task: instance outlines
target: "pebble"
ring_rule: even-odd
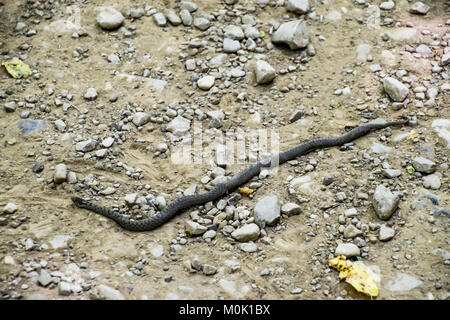
[[[115,29],[119,27],[123,24],[125,18],[124,17],[120,12],[112,7],[107,6],[109,7],[100,7],[96,8],[97,15],[96,20],[100,27],[104,29],[110,30]]]
[[[430,8],[429,6],[420,1],[417,1],[410,7],[409,12],[416,14],[426,15]]]
[[[389,219],[398,207],[399,201],[399,196],[393,193],[387,188],[380,184],[376,189],[373,197],[372,204],[377,215],[380,219],[385,220]]]
[[[102,144],[103,147],[108,148],[112,146],[114,142],[114,138],[112,137],[108,137],[104,139],[103,139],[101,144]]]
[[[63,132],[66,130],[66,126],[65,122],[61,119],[57,119],[58,120],[54,121],[54,124],[58,131]]]
[[[18,206],[15,204],[11,202],[10,202],[8,203],[7,203],[3,209],[3,212],[7,214],[11,214],[15,213],[18,209]]]
[[[65,164],[59,164],[55,166],[54,177],[54,182],[59,184],[65,182],[67,178],[67,168]]]
[[[125,298],[119,291],[108,286],[102,284],[102,285],[97,286],[98,291],[100,295],[106,299],[113,300],[125,300]]]
[[[208,29],[210,27],[211,23],[207,18],[203,17],[198,17],[193,20],[194,27],[195,27],[202,31],[204,31]]]
[[[280,217],[280,207],[278,199],[278,196],[274,195],[270,195],[263,198],[258,201],[255,206],[254,211],[254,216],[256,224],[261,228],[264,228],[265,225],[273,225],[279,221]]]
[[[430,174],[423,177],[423,186],[426,188],[437,190],[441,187],[441,174],[439,173],[432,173],[434,174]]]
[[[423,282],[407,274],[403,273],[397,273],[391,278],[386,282],[385,287],[390,291],[408,291],[417,287],[421,285]]]
[[[294,203],[285,203],[281,208],[281,213],[285,214],[289,216],[300,214],[301,212],[302,211],[300,206]]]
[[[177,26],[181,24],[182,22],[181,18],[173,11],[172,10],[168,10],[165,15],[170,23],[174,26]]]
[[[298,14],[305,14],[309,12],[310,8],[309,0],[287,0],[286,4],[287,10]]]
[[[231,233],[231,236],[235,239],[242,242],[252,241],[257,240],[260,234],[260,229],[258,225],[254,223],[249,223],[251,224],[246,224],[239,228],[235,230]]]
[[[240,48],[240,42],[237,40],[233,40],[228,38],[224,38],[223,43],[223,48],[224,52],[229,53],[233,53],[237,52]]]
[[[272,82],[276,75],[275,69],[268,63],[265,61],[261,60],[257,60],[255,64],[255,68],[254,70],[256,81],[259,84],[264,84]]]
[[[127,205],[131,206],[135,204],[136,202],[136,201],[138,194],[136,193],[129,193],[131,194],[127,194],[124,196],[124,200]]]
[[[383,241],[387,241],[393,238],[395,234],[395,230],[391,228],[390,228],[383,224],[383,225],[380,226],[379,233],[379,240]]]
[[[217,273],[217,268],[215,266],[208,264],[205,263],[202,267],[202,270],[203,274],[208,275],[215,275],[213,274]]]
[[[341,243],[343,244],[339,244],[335,250],[335,255],[337,256],[342,255],[346,257],[359,256],[360,254],[360,249],[355,244],[351,243]]]
[[[383,169],[383,175],[387,178],[394,178],[400,176],[402,174],[401,170],[396,169],[392,169],[388,168],[389,169]]]
[[[68,296],[71,294],[72,290],[72,284],[64,281],[62,281],[58,283],[58,294],[62,296]]]
[[[391,10],[395,7],[395,3],[394,2],[390,0],[391,1],[386,1],[381,3],[380,5],[380,9],[385,10]]]
[[[180,12],[180,17],[184,26],[190,26],[192,23],[193,19],[191,14],[188,10],[184,9],[183,8]]]
[[[240,40],[244,39],[244,33],[240,26],[233,25],[229,25],[225,27],[223,31],[224,33],[224,37],[227,38],[234,40]]]
[[[8,102],[4,104],[4,108],[6,112],[13,112],[15,111],[17,107],[16,102],[12,101],[10,102]]]
[[[207,230],[208,229],[204,226],[203,226],[196,222],[190,220],[186,220],[185,223],[185,231],[188,236],[193,236],[200,235],[206,232]]]
[[[133,124],[134,124],[139,127],[140,126],[142,126],[149,122],[151,119],[150,115],[148,113],[142,112],[136,112],[133,116],[132,120]]]
[[[175,117],[172,121],[167,124],[167,130],[175,135],[182,136],[189,131],[190,127],[190,120],[183,117],[179,115],[180,116]]]
[[[47,270],[42,268],[39,275],[38,280],[37,280],[40,285],[44,287],[48,286],[49,284],[53,282],[53,277],[49,274]]]
[[[97,145],[97,141],[92,139],[89,139],[85,141],[78,142],[75,146],[76,151],[87,152],[93,151],[96,147]]]
[[[197,85],[200,89],[204,90],[208,90],[212,87],[213,87],[215,81],[215,77],[213,76],[208,75],[201,78],[197,81]]]
[[[95,100],[98,96],[96,89],[92,87],[89,87],[85,93],[84,96],[84,98],[90,101],[91,101]]]
[[[153,15],[153,19],[157,26],[163,27],[166,26],[167,22],[167,20],[163,13],[158,12]]]
[[[194,2],[186,1],[182,1],[180,5],[180,9],[183,10],[187,10],[191,13],[197,11],[198,7]]]
[[[353,238],[362,235],[362,231],[355,227],[355,226],[351,224],[346,227],[345,228],[343,234],[345,239],[346,238]]]
[[[284,23],[273,33],[271,37],[271,41],[276,44],[279,43],[283,43],[287,44],[290,48],[292,50],[304,48],[309,44],[309,34],[307,29],[306,22],[302,20],[293,21]]]
[[[383,83],[384,89],[389,96],[393,101],[399,102],[403,102],[406,98],[408,96],[409,92],[408,88],[402,83],[399,81],[391,77],[388,77],[384,78]]]
[[[257,251],[258,250],[257,245],[252,241],[248,241],[250,242],[244,242],[239,244],[239,248],[243,251],[248,253],[252,253]]]
[[[412,161],[412,163],[411,163],[415,170],[422,173],[433,173],[436,169],[436,164],[432,161],[426,158],[422,157],[415,157]]]

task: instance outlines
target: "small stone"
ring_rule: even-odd
[[[375,211],[378,217],[383,220],[388,220],[397,208],[399,203],[399,196],[393,193],[388,189],[382,185],[379,185],[376,189],[373,198],[372,203]]]
[[[135,193],[130,193],[132,194],[126,194],[124,198],[126,204],[130,206],[134,205],[136,203],[137,195],[139,194]]]
[[[206,275],[213,275],[217,272],[217,268],[215,266],[208,264],[204,264],[202,270],[202,272]]]
[[[224,37],[227,38],[234,40],[240,40],[244,39],[244,33],[241,28],[241,27],[233,25],[229,25],[224,28]]]
[[[163,27],[164,26],[167,24],[167,20],[163,13],[158,12],[160,13],[156,13],[153,15],[153,19],[157,26]]]
[[[119,56],[117,54],[111,53],[112,54],[108,55],[107,59],[110,63],[115,64],[120,64],[121,61]]]
[[[85,141],[78,142],[75,146],[76,151],[87,152],[93,151],[96,147],[97,143],[97,141],[92,139],[89,139]]]
[[[360,249],[355,244],[351,243],[341,243],[343,244],[339,244],[335,250],[335,255],[337,256],[342,255],[346,257],[359,256],[360,254]]]
[[[448,53],[443,54],[441,58],[441,64],[444,66],[448,65],[449,63],[450,65],[450,52],[446,52]]]
[[[208,90],[213,86],[215,81],[215,78],[216,77],[207,75],[201,78],[197,81],[197,85],[200,89],[204,90]]]
[[[15,111],[17,106],[16,107],[16,102],[12,101],[10,102],[8,102],[4,104],[4,108],[6,112],[13,112]]]
[[[166,16],[170,23],[175,26],[180,25],[182,22],[181,18],[173,11],[171,10],[167,12],[166,11]]]
[[[202,234],[206,232],[207,228],[194,221],[186,220],[185,223],[185,231],[188,236],[194,236]]]
[[[125,297],[117,290],[105,285],[99,285],[97,288],[100,295],[106,299],[113,300],[125,300]]]
[[[47,270],[42,268],[39,275],[38,280],[38,284],[39,284],[44,287],[48,286],[53,280],[52,276],[49,274]]]
[[[3,209],[3,212],[7,214],[11,214],[15,213],[18,209],[18,206],[15,204],[11,202],[9,203],[7,203]]]
[[[102,144],[103,147],[108,148],[112,146],[114,142],[114,138],[112,137],[108,137],[104,139],[103,139],[101,144]]]
[[[304,116],[304,110],[302,109],[298,109],[300,110],[297,110],[291,115],[289,119],[289,123],[292,123],[298,120]]]
[[[124,17],[120,12],[112,7],[99,7],[94,10],[98,13],[97,14],[96,20],[100,27],[104,29],[110,30],[115,29],[119,27],[123,24],[125,18]]]
[[[196,66],[196,63],[194,59],[189,59],[187,60],[186,60],[185,64],[186,70],[191,71],[195,70]]]
[[[54,182],[59,184],[60,183],[65,182],[67,177],[67,168],[65,164],[59,164],[55,166],[54,177]]]
[[[430,7],[424,4],[423,2],[417,1],[410,7],[409,12],[411,13],[425,15],[429,11]]]
[[[286,6],[288,11],[290,11],[299,14],[304,14],[308,12],[309,12],[310,8],[309,0],[287,0]]]
[[[58,283],[58,294],[62,296],[68,296],[71,294],[72,290],[72,284],[64,281],[62,281]]]
[[[302,211],[300,206],[294,203],[285,203],[281,208],[281,213],[285,214],[289,216],[300,214],[301,212]]]
[[[437,190],[441,187],[441,178],[440,173],[432,173],[434,174],[430,174],[423,177],[423,186],[426,188]]]
[[[399,81],[391,77],[388,77],[384,78],[383,83],[384,89],[389,96],[393,101],[399,102],[403,102],[406,98],[408,96],[409,92],[408,88],[402,83]]]
[[[254,215],[255,221],[262,229],[266,225],[273,225],[279,221],[280,217],[280,206],[278,200],[278,196],[274,195],[270,195],[272,196],[267,196],[258,201],[255,206],[254,211]]]
[[[167,130],[175,135],[181,136],[188,132],[190,128],[190,120],[183,117],[179,115],[180,116],[175,117],[172,121],[167,124]]]
[[[394,178],[400,176],[402,174],[401,170],[396,169],[392,169],[388,168],[389,169],[383,169],[383,175],[387,178]]]
[[[380,9],[385,10],[391,10],[395,7],[395,3],[391,0],[383,2],[380,5]]]
[[[344,230],[344,234],[343,232],[344,238],[353,238],[362,235],[362,231],[355,227],[354,225],[350,224]]]
[[[188,10],[184,9],[180,11],[180,17],[184,26],[190,26],[192,23],[193,19],[191,14]]]
[[[180,9],[183,10],[187,10],[191,13],[197,11],[198,7],[194,2],[186,1],[182,1],[180,5]]]
[[[201,31],[205,31],[206,30],[210,27],[211,23],[207,18],[203,17],[197,17],[199,18],[195,18],[193,22],[194,26],[195,27],[201,30]]]
[[[306,22],[301,20],[283,23],[272,35],[270,40],[274,43],[283,43],[287,44],[290,48],[292,50],[303,48],[307,46],[309,42],[309,34],[307,29]]]
[[[216,231],[212,230],[209,230],[205,232],[202,237],[205,239],[213,239],[216,235],[217,234]]]
[[[96,89],[92,87],[89,87],[84,95],[84,98],[90,101],[92,101],[96,99],[98,95]]]
[[[137,126],[142,126],[149,122],[151,118],[150,115],[144,112],[137,112],[133,115],[132,122]]]
[[[436,164],[432,161],[423,157],[415,157],[412,161],[412,165],[416,171],[418,171],[422,173],[433,173],[436,169]]]
[[[259,84],[265,84],[271,82],[275,78],[276,74],[275,70],[270,64],[265,61],[261,60],[257,60],[255,64],[255,69],[254,69],[256,81]]]
[[[65,122],[61,119],[57,119],[54,123],[54,124],[58,131],[63,132],[66,130],[66,126]]]
[[[252,253],[257,251],[258,250],[257,245],[252,241],[248,241],[250,242],[246,242],[239,244],[239,248],[243,251],[248,253]]]
[[[235,239],[242,242],[253,241],[257,239],[258,239],[260,233],[260,229],[257,224],[253,223],[249,223],[251,224],[246,224],[239,228],[235,230],[231,233],[231,236]]]
[[[224,52],[229,53],[233,53],[237,52],[240,48],[240,42],[236,40],[233,40],[228,38],[224,38],[223,43],[223,48]]]
[[[387,241],[393,238],[395,234],[395,230],[386,226],[384,224],[380,226],[379,233],[379,240],[383,241]]]

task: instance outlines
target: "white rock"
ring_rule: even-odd
[[[106,148],[108,148],[112,146],[114,142],[114,138],[112,137],[108,137],[102,140],[102,146]]]
[[[215,81],[215,77],[213,76],[208,75],[201,78],[197,81],[197,85],[200,89],[204,90],[208,90],[213,86]]]
[[[262,228],[266,225],[272,225],[278,222],[280,218],[280,207],[278,199],[278,196],[274,195],[270,195],[272,196],[267,196],[259,200],[256,204],[254,210],[254,215],[255,221],[258,226]]]
[[[211,23],[207,18],[201,16],[196,18],[195,18],[193,22],[194,26],[200,30],[203,31],[207,30],[210,27]]]
[[[64,132],[66,130],[66,126],[65,122],[61,119],[57,119],[54,123],[55,127],[59,130],[57,131]]]
[[[299,14],[304,14],[308,12],[309,12],[310,8],[309,0],[287,0],[286,6],[288,11],[290,11]]]
[[[447,149],[450,149],[450,119],[435,119],[432,123],[432,127],[437,134],[437,135],[443,139],[447,142]]]
[[[412,161],[411,163],[415,170],[424,173],[432,173],[434,172],[436,168],[436,164],[432,161],[423,157],[415,157]]]
[[[113,300],[125,300],[125,297],[117,290],[105,285],[99,285],[97,288],[100,295],[106,299]]]
[[[426,188],[437,190],[441,187],[441,174],[439,173],[434,173],[423,177],[423,186]]]
[[[224,38],[223,43],[223,48],[224,52],[230,53],[234,53],[238,51],[240,48],[240,42],[237,40],[233,40],[228,38]]]
[[[126,204],[130,206],[134,205],[136,201],[137,195],[139,194],[135,193],[130,193],[132,194],[126,194],[124,198]]]
[[[164,26],[167,24],[167,20],[163,13],[158,12],[153,15],[153,19],[157,26],[163,27]]]
[[[399,203],[399,196],[393,193],[388,189],[382,185],[379,185],[376,189],[373,198],[372,203],[375,211],[378,217],[383,220],[388,220],[397,208]]]
[[[425,15],[429,11],[430,7],[422,2],[421,1],[417,1],[411,6],[409,10],[411,13]]]
[[[341,243],[343,244],[339,244],[335,250],[335,255],[337,256],[342,255],[346,257],[357,256],[361,255],[360,254],[360,249],[355,244],[351,243]]]
[[[257,224],[253,223],[249,223],[251,224],[246,224],[239,228],[235,230],[231,233],[231,236],[235,239],[242,242],[253,241],[257,239],[258,239],[260,233],[260,229]]]
[[[272,43],[285,43],[293,50],[306,47],[309,43],[309,34],[307,29],[306,22],[302,20],[293,21],[284,23],[272,34],[271,39]]]
[[[225,27],[224,28],[223,33],[224,31],[224,37],[227,38],[234,40],[240,40],[244,39],[244,33],[241,28],[241,27],[234,25],[229,25]]]
[[[150,121],[150,115],[144,112],[136,112],[133,116],[132,120],[133,124],[134,124],[139,127],[144,125]]]
[[[290,216],[298,214],[300,214],[302,210],[301,211],[301,207],[297,204],[293,203],[286,203],[281,207],[281,211],[282,213],[287,215]]]
[[[383,241],[387,241],[393,238],[395,234],[395,230],[383,224],[383,225],[380,226],[379,233],[379,240]]]
[[[202,234],[206,232],[207,228],[204,226],[196,222],[188,220],[186,220],[185,223],[185,231],[188,236],[194,236]]]
[[[18,206],[15,204],[11,202],[9,203],[7,203],[3,209],[3,212],[7,214],[11,214],[16,212],[18,210]]]
[[[357,60],[361,62],[365,62],[367,61],[367,57],[370,52],[372,47],[368,44],[359,44],[357,48]]]
[[[384,89],[392,100],[397,102],[401,102],[405,100],[409,93],[408,89],[404,84],[397,80],[391,77],[388,77],[384,78],[383,83]]]
[[[391,10],[395,7],[395,3],[391,0],[383,2],[380,5],[380,9],[385,10]]]
[[[115,29],[119,27],[123,24],[125,18],[124,17],[120,12],[112,7],[107,6],[109,7],[99,7],[94,10],[97,14],[96,20],[98,24],[99,24],[101,28],[109,30]]]
[[[275,78],[276,74],[275,70],[270,64],[265,61],[261,60],[257,60],[255,64],[255,68],[254,70],[256,81],[259,84],[263,84],[271,82]]]
[[[94,100],[96,99],[98,95],[96,89],[92,87],[89,87],[85,93],[84,96],[84,98],[90,101]]]
[[[65,164],[59,164],[55,166],[54,177],[54,182],[59,184],[60,183],[65,182],[67,177],[67,168]]]
[[[190,120],[183,117],[179,115],[180,116],[175,117],[172,121],[167,124],[167,130],[175,135],[181,136],[188,132],[190,128]]]
[[[94,150],[97,144],[97,141],[92,139],[89,139],[85,141],[78,142],[75,146],[76,151],[87,152]]]

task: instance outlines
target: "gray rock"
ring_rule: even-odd
[[[344,238],[353,238],[362,235],[362,231],[355,227],[354,225],[350,224],[344,230],[344,234],[343,232]]]
[[[190,120],[187,119],[179,115],[172,120],[172,121],[167,124],[167,130],[175,135],[181,136],[188,132],[190,128]]]
[[[227,56],[227,55],[222,53],[214,57],[209,60],[209,66],[212,68],[218,67],[224,64],[226,60]]]
[[[309,0],[287,0],[286,7],[287,5],[287,10],[298,14],[304,14],[308,12],[309,12],[310,8]]]
[[[111,137],[108,137],[104,139],[103,139],[101,143],[103,147],[108,148],[112,146],[114,142],[114,138],[110,136]]]
[[[412,161],[412,165],[416,171],[418,171],[422,173],[433,173],[436,169],[436,164],[432,161],[423,157],[415,157]]]
[[[207,18],[203,17],[199,17],[194,19],[193,23],[195,27],[202,31],[204,31],[208,29],[210,27],[211,23]]]
[[[121,61],[119,56],[117,54],[111,53],[112,54],[108,55],[107,59],[110,63],[115,64],[120,64]]]
[[[247,26],[249,27],[245,28],[244,33],[245,37],[251,39],[256,39],[260,37],[260,34],[257,28],[252,26]]]
[[[167,22],[167,20],[163,13],[158,12],[153,15],[153,19],[156,24],[156,25],[161,27],[166,26]]]
[[[441,187],[441,174],[439,173],[434,173],[423,177],[423,186],[426,188],[437,190]]]
[[[384,89],[389,96],[393,101],[399,102],[403,102],[406,98],[408,96],[409,92],[408,88],[402,83],[399,81],[391,77],[386,77],[383,81],[383,85]]]
[[[290,117],[289,119],[289,123],[295,122],[296,121],[303,117],[304,115],[305,114],[303,109],[299,109],[295,111],[294,112]]]
[[[223,31],[224,33],[224,37],[227,38],[234,40],[240,40],[244,39],[244,33],[241,28],[241,27],[234,25],[229,25],[225,27]]]
[[[395,7],[395,3],[391,0],[383,2],[380,5],[380,9],[385,10],[391,10]]]
[[[144,14],[144,10],[140,8],[136,9],[131,9],[129,12],[129,13],[131,17],[132,18],[137,19],[141,18]]]
[[[169,11],[167,11],[165,15],[170,23],[175,26],[180,25],[182,22],[181,18],[173,11],[171,10]]]
[[[185,230],[186,234],[190,236],[194,236],[202,234],[206,232],[207,228],[194,221],[186,220],[185,223]]]
[[[213,86],[215,81],[215,77],[213,76],[208,75],[201,78],[197,81],[197,85],[200,89],[204,90],[208,90]]]
[[[59,164],[55,166],[54,177],[54,182],[59,184],[65,182],[67,177],[67,168],[65,164]]]
[[[309,42],[309,34],[307,29],[306,22],[301,20],[283,23],[272,35],[271,40],[274,43],[283,43],[287,44],[290,48],[292,50],[303,48],[307,46]]]
[[[301,212],[302,211],[300,206],[294,203],[285,203],[281,208],[281,213],[285,214],[289,216],[300,214]]]
[[[105,285],[99,285],[97,288],[99,293],[103,298],[111,300],[125,300],[125,297],[117,290]]]
[[[11,214],[15,213],[18,209],[18,206],[15,204],[11,202],[9,203],[7,203],[3,209],[3,212],[7,214]]]
[[[255,74],[256,82],[259,84],[263,84],[271,82],[275,78],[276,74],[275,70],[270,64],[265,61],[261,60],[257,60],[255,64],[254,72]]]
[[[65,122],[61,119],[57,119],[58,120],[54,121],[54,124],[58,131],[63,132],[66,130],[66,126]]]
[[[135,193],[129,193],[131,194],[126,194],[124,198],[126,204],[130,206],[134,205],[136,203],[137,195],[139,194]]]
[[[254,216],[256,224],[262,229],[265,225],[272,225],[278,222],[280,218],[280,207],[278,199],[278,196],[274,195],[270,195],[272,196],[267,196],[258,201],[255,206],[254,211]]]
[[[383,225],[380,226],[379,233],[379,240],[383,241],[387,241],[393,238],[395,234],[395,230],[383,224]]]
[[[27,238],[25,242],[25,250],[28,251],[29,251],[33,250],[36,246],[36,245],[32,239],[31,238]]]
[[[239,228],[235,230],[231,233],[231,236],[235,239],[242,242],[253,241],[257,239],[258,239],[260,233],[260,229],[257,224],[253,223],[249,223],[251,224],[246,224]]]
[[[246,242],[239,244],[239,248],[243,251],[249,253],[256,252],[258,250],[257,245],[252,241],[248,241],[250,242]]]
[[[192,23],[193,19],[191,14],[188,10],[184,9],[180,11],[180,17],[184,26],[190,26]]]
[[[120,12],[112,7],[99,7],[94,10],[98,13],[97,14],[96,20],[100,27],[104,29],[110,30],[115,29],[119,27],[123,24],[125,18],[124,17]]]
[[[420,44],[416,49],[416,53],[418,53],[422,55],[423,56],[430,56],[432,53],[431,49],[426,45],[424,44]]]
[[[133,116],[132,120],[133,124],[134,124],[139,127],[140,126],[142,126],[149,122],[151,118],[150,115],[144,112],[136,112]]]
[[[84,98],[90,101],[92,101],[96,99],[98,95],[96,89],[92,87],[89,87],[85,93],[84,96]]]
[[[47,270],[42,268],[41,270],[37,281],[39,282],[37,283],[44,287],[48,286],[53,280],[52,276],[49,274]]]
[[[58,294],[62,296],[68,296],[71,294],[72,290],[72,284],[64,281],[62,281],[58,283]]]
[[[238,51],[240,48],[240,42],[236,40],[233,40],[228,38],[224,38],[223,43],[223,48],[224,52],[230,53],[234,53]]]
[[[446,52],[448,53],[443,54],[441,58],[441,64],[444,66],[448,65],[449,63],[450,65],[450,52]]]
[[[398,195],[394,194],[388,189],[382,185],[378,185],[373,196],[372,204],[377,215],[380,219],[385,220],[389,219],[394,212],[397,208],[399,203],[399,199]]]
[[[205,239],[213,239],[216,235],[217,234],[216,231],[212,230],[209,230],[205,232],[202,237]]]
[[[16,107],[16,102],[12,101],[10,102],[8,102],[4,104],[4,108],[6,112],[13,112],[15,111],[17,106]]]
[[[202,272],[206,275],[213,275],[217,272],[217,268],[215,266],[208,264],[205,263],[202,268]]]
[[[185,64],[186,70],[191,71],[195,70],[196,66],[196,63],[194,59],[189,59],[187,60],[186,60]]]
[[[198,8],[198,7],[194,2],[186,1],[182,1],[180,5],[180,9],[183,10],[187,10],[191,13],[196,11]]]
[[[425,15],[429,11],[430,7],[422,2],[418,1],[417,1],[410,7],[409,12],[411,13]]]
[[[351,243],[340,243],[335,250],[335,255],[337,256],[342,255],[346,257],[357,256],[361,255],[360,254],[360,249],[355,244]]]
[[[394,178],[400,176],[402,174],[401,170],[397,169],[393,169],[389,168],[383,170],[383,175],[387,178]]]
[[[87,152],[89,152],[95,149],[97,145],[97,141],[92,139],[89,139],[85,141],[78,142],[75,146],[76,151]]]

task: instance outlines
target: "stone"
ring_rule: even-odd
[[[255,74],[256,82],[259,84],[265,84],[271,82],[275,78],[276,74],[275,70],[270,64],[265,61],[261,60],[257,60],[255,64],[254,72]]]
[[[307,29],[306,22],[302,20],[293,21],[284,23],[273,33],[271,37],[271,41],[276,44],[279,43],[283,43],[287,44],[290,48],[292,50],[304,48],[309,44],[309,34]]]
[[[12,101],[10,102],[8,102],[4,104],[4,110],[7,112],[13,112],[15,111],[17,106],[16,107],[16,102]]]
[[[132,122],[137,126],[142,126],[149,122],[151,118],[150,119],[150,115],[144,112],[137,112],[133,115]]]
[[[187,10],[191,13],[197,11],[198,7],[194,2],[186,1],[182,1],[180,5],[180,9],[183,10]]]
[[[89,87],[86,92],[85,91],[84,98],[87,100],[92,101],[96,99],[98,95],[96,89],[92,87]]]
[[[223,31],[224,33],[224,37],[227,38],[234,40],[240,40],[244,39],[244,33],[240,26],[233,25],[229,25],[225,27]]]
[[[379,233],[379,240],[383,241],[387,241],[393,238],[395,234],[395,230],[383,224],[383,225],[380,226]]]
[[[193,23],[195,27],[202,31],[204,31],[208,29],[210,27],[211,23],[207,18],[201,16],[199,17],[194,19]]]
[[[190,128],[190,120],[179,115],[172,120],[172,121],[167,124],[167,130],[175,135],[181,136],[188,132]]]
[[[380,5],[380,9],[385,10],[391,10],[395,7],[395,3],[391,0],[383,2]]]
[[[217,234],[216,231],[212,230],[209,230],[205,232],[202,237],[205,239],[213,239],[216,235]]]
[[[436,164],[432,161],[426,158],[422,157],[415,157],[412,161],[411,163],[415,170],[422,173],[433,173],[436,169]]]
[[[190,26],[192,23],[193,19],[191,14],[188,10],[184,9],[180,11],[180,17],[184,26]]]
[[[309,0],[287,0],[286,4],[287,10],[298,14],[304,14],[309,12],[310,8]]]
[[[357,48],[357,60],[361,62],[366,62],[367,60],[367,58],[372,48],[371,45],[367,44],[359,44]]]
[[[254,223],[249,223],[251,224],[246,224],[232,232],[231,235],[234,239],[239,241],[241,242],[245,242],[257,240],[260,234],[260,229],[258,225]]]
[[[450,119],[445,119],[441,118],[443,119],[437,119],[433,120],[432,125],[433,130],[435,131],[437,135],[445,141],[447,145],[447,149],[450,149]]]
[[[165,15],[170,23],[174,26],[177,26],[181,24],[182,22],[181,18],[173,11],[172,10],[168,10]]]
[[[18,206],[15,204],[11,202],[10,202],[6,204],[4,208],[3,206],[3,212],[7,214],[11,214],[15,213],[18,209]]]
[[[431,56],[432,52],[432,51],[428,46],[424,44],[420,44],[416,49],[415,51],[423,56]]]
[[[335,250],[335,256],[337,256],[342,255],[346,257],[359,256],[360,254],[360,249],[355,244],[351,243],[340,243]]]
[[[54,177],[54,182],[58,184],[65,182],[67,177],[67,168],[65,164],[59,164],[55,166]]]
[[[278,196],[274,195],[270,195],[272,196],[267,196],[259,200],[256,204],[254,210],[254,216],[256,224],[262,229],[265,225],[273,225],[279,221],[280,217],[280,207],[278,199]]]
[[[47,270],[42,268],[39,275],[38,280],[37,278],[38,284],[39,284],[44,287],[48,286],[49,284],[53,282],[53,278],[52,277],[48,272]]]
[[[66,126],[65,122],[61,119],[57,119],[58,120],[54,121],[54,124],[58,131],[63,132],[66,130]]]
[[[215,68],[221,66],[225,63],[227,56],[227,55],[222,53],[214,57],[209,60],[209,65],[211,68]]]
[[[64,281],[62,281],[58,283],[58,294],[62,296],[68,296],[71,294],[72,290],[72,284]]]
[[[223,48],[224,52],[229,53],[233,53],[237,52],[240,48],[240,42],[236,40],[233,40],[228,38],[224,38],[223,43]]]
[[[113,64],[120,64],[121,61],[119,56],[117,54],[111,53],[107,58],[108,62],[112,63]]]
[[[423,177],[423,186],[426,188],[437,190],[441,187],[441,174],[439,173],[434,173]]]
[[[383,175],[387,178],[394,178],[399,176],[402,174],[401,170],[397,169],[396,169],[386,168],[388,169],[383,169]]]
[[[92,139],[89,139],[85,141],[78,142],[75,146],[76,151],[84,152],[88,152],[92,151],[96,148],[97,144],[97,141]]]
[[[185,231],[188,236],[193,236],[200,235],[206,232],[207,230],[207,228],[194,221],[186,220],[185,223]]]
[[[420,1],[417,1],[410,7],[409,12],[415,14],[417,14],[426,15],[430,8],[429,6]]]
[[[103,147],[108,148],[112,146],[114,142],[114,138],[112,137],[108,137],[104,139],[103,139],[101,143]]]
[[[108,286],[102,284],[102,285],[97,286],[98,291],[101,296],[106,299],[113,300],[125,300],[125,298],[119,291]]]
[[[384,89],[391,99],[396,102],[403,102],[406,98],[408,96],[409,92],[408,88],[402,83],[399,81],[391,77],[386,77],[383,81],[383,85]]]
[[[252,253],[257,251],[258,250],[257,245],[252,241],[248,241],[250,242],[244,242],[239,244],[239,248],[243,251],[248,253]]]
[[[131,194],[126,194],[124,198],[126,204],[130,206],[134,205],[136,203],[137,195],[139,194],[135,193],[129,193]]]
[[[215,266],[208,264],[205,263],[202,268],[202,270],[203,274],[208,275],[213,275],[217,272],[217,268]]]
[[[95,9],[95,10],[97,14],[96,20],[100,27],[104,29],[111,30],[115,29],[121,26],[123,23],[125,19],[123,15],[117,10],[112,7],[106,6],[108,7],[99,7]]]
[[[167,20],[163,13],[158,12],[153,15],[153,19],[157,26],[163,27],[166,26],[167,22]]]
[[[450,65],[450,52],[446,52],[448,53],[443,54],[441,58],[441,64],[444,66],[448,65],[449,63]]]
[[[185,66],[186,70],[191,71],[195,70],[196,66],[196,63],[194,59],[188,59],[187,61],[186,59]]]
[[[300,206],[294,203],[285,203],[281,208],[281,213],[285,214],[289,216],[300,214],[301,212],[302,211]]]
[[[390,218],[397,208],[399,203],[399,196],[393,193],[387,188],[380,184],[376,189],[373,197],[372,204],[375,211],[378,217],[383,220],[386,220]]]
[[[401,291],[405,292],[413,289],[421,285],[423,282],[407,274],[403,273],[397,273],[388,280],[385,285],[388,290],[394,292]]]
[[[354,225],[350,224],[344,230],[344,234],[343,232],[344,238],[353,238],[362,235],[362,231],[355,227]]]
[[[200,89],[204,90],[208,90],[213,86],[215,81],[215,77],[213,76],[208,75],[201,78],[197,81],[197,85]]]

